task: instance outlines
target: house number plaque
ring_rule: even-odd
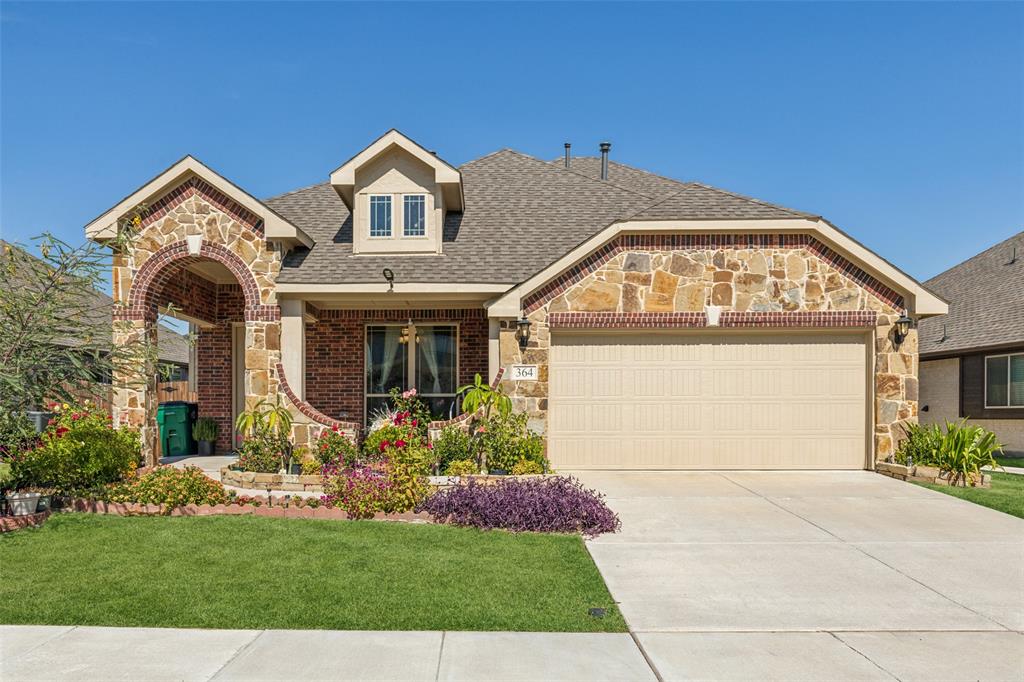
[[[539,374],[537,365],[512,365],[511,370],[511,379],[519,381],[537,381]]]

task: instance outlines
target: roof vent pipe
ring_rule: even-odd
[[[601,161],[601,180],[608,180],[608,155],[611,147],[611,143],[607,142],[600,143]]]
[[[571,148],[571,143],[567,142],[564,145],[564,163],[566,169],[570,168],[571,162],[570,150]]]

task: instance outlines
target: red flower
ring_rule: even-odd
[[[332,431],[334,432],[338,432],[339,431],[339,427],[337,425],[333,425],[332,427]]]
[[[426,445],[426,448],[430,450],[434,449],[433,448],[433,444],[428,442]]]
[[[403,448],[406,446],[406,442],[404,440],[400,439],[395,442],[395,446],[399,448]]]
[[[418,426],[418,420],[414,419],[411,422],[411,426],[416,427]]]
[[[383,441],[382,441],[379,448],[381,452],[385,451],[390,443],[386,440],[385,440]]]

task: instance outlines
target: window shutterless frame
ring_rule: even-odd
[[[402,196],[403,216],[403,228],[402,233],[404,237],[425,237],[427,232],[426,227],[427,218],[426,203],[426,195],[422,194],[407,194]],[[410,213],[415,213],[419,223],[418,230],[414,232],[410,232]]]
[[[369,215],[368,230],[370,238],[390,238],[393,231],[393,197],[388,194],[370,194],[368,198]]]
[[[1024,353],[1012,353],[1008,354],[998,354],[984,356],[984,403],[986,409],[1019,409],[1024,407],[1024,399],[1014,402],[1014,365],[1018,363],[1024,367]],[[989,404],[989,361],[1006,358],[1006,404]],[[1024,376],[1018,378],[1018,382],[1024,382]],[[1023,397],[1024,397],[1024,389],[1020,389]],[[1023,375],[1024,370],[1020,370]]]
[[[413,323],[410,327],[409,322],[384,322],[380,323],[365,323],[364,328],[364,348],[368,350],[370,328],[393,327],[399,328],[409,326],[409,339],[405,345],[406,361],[405,386],[401,390],[416,388],[420,398],[454,398],[458,395],[460,359],[460,326],[458,322],[428,322],[420,324]],[[417,356],[416,329],[439,328],[449,328],[453,330],[454,372],[453,393],[424,393],[419,391],[416,368]],[[389,393],[371,393],[369,384],[371,364],[371,353],[366,351],[364,361],[364,424],[368,424],[371,417],[369,406],[372,399],[383,399],[391,397]],[[448,419],[448,415],[434,415],[438,418]]]

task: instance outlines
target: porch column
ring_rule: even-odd
[[[297,299],[285,299],[280,301],[281,311],[281,361],[290,387],[300,399],[305,400],[304,382],[305,378],[305,327],[304,314],[305,304],[303,300]]]
[[[497,318],[488,318],[488,382],[492,382],[500,368],[500,320]]]

